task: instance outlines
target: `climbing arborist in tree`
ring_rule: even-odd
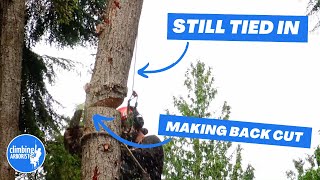
[[[137,141],[134,139],[132,138],[136,136],[140,137],[141,137],[141,132],[143,135],[147,134],[148,130],[145,128],[143,128],[144,121],[142,117],[135,108],[130,106],[129,108],[127,107],[123,107],[118,109],[118,110],[121,114],[122,134],[122,138],[132,141],[140,143],[141,141],[142,140]],[[129,115],[126,114],[128,114],[127,112],[129,111]]]
[[[145,179],[160,180],[163,168],[164,154],[162,146],[153,148],[140,148],[128,147],[122,143],[121,148],[122,155],[121,176],[121,180],[138,179]],[[123,107],[118,109],[121,114],[122,128],[122,137],[126,139],[137,143],[144,144],[153,144],[161,142],[159,138],[154,135],[149,136],[145,136],[148,132],[147,128],[143,128],[144,122],[143,118],[137,110],[137,101],[134,107],[130,106],[131,97],[137,98],[137,95],[134,91],[133,94],[130,98],[128,102],[128,107]]]
[[[163,168],[164,154],[162,146],[153,148],[139,148],[129,147],[125,144],[121,144],[121,157],[122,161],[121,168],[121,180],[146,179],[156,180],[160,180]],[[118,109],[121,115],[121,120],[122,132],[121,137],[133,142],[143,144],[153,144],[161,142],[157,136],[153,135],[145,136],[148,132],[147,128],[143,128],[144,122],[143,118],[137,110],[137,101],[134,106],[130,106],[131,96],[127,107],[123,107]],[[64,139],[65,147],[71,154],[78,154],[81,158],[81,148],[80,139],[83,134],[83,126],[79,125],[82,113],[82,110],[77,110],[74,115],[71,121],[69,126],[66,130],[64,135]],[[137,94],[134,92],[132,97],[137,98]]]

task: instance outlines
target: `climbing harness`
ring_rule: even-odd
[[[136,117],[138,114],[137,108],[138,102],[137,103],[138,99],[138,96],[136,92],[134,90],[133,92],[129,99],[127,103],[127,123],[129,123],[129,127],[130,127],[128,132],[130,132],[131,131],[136,119]],[[135,105],[133,108],[130,103],[134,98],[135,100]],[[130,113],[130,110],[132,110],[132,113]]]
[[[132,121],[129,131],[129,133],[134,125],[135,127],[135,124],[138,124],[142,122],[138,122],[138,118],[139,114],[137,110],[138,100],[138,94],[133,90],[132,94],[129,99],[127,105],[127,120]],[[135,162],[141,170],[143,174],[143,179],[146,180],[151,180],[150,176],[141,165],[134,155],[131,151],[126,144],[123,144]],[[129,113],[129,109],[131,109],[131,107],[130,102],[135,99],[135,104],[133,108],[133,113]]]

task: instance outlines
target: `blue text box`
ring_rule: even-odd
[[[172,40],[201,40],[224,41],[253,41],[276,42],[308,42],[308,16],[295,16],[261,15],[227,15],[221,14],[194,14],[172,13],[168,13],[167,39]]]
[[[182,137],[217,140],[261,144],[306,148],[310,148],[312,133],[312,128],[306,127],[302,127],[281,125],[257,123],[226,120],[223,120],[180,116],[166,115],[160,115],[158,134],[161,135]]]

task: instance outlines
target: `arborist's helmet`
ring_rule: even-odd
[[[122,121],[127,120],[128,116],[127,112],[128,114],[127,107],[122,107],[117,110],[120,112],[120,116]],[[133,113],[133,107],[130,107],[129,109],[129,113]]]
[[[141,129],[143,127],[144,123],[143,117],[140,115],[138,111],[134,107],[130,106],[129,109],[129,111],[127,107],[122,107],[117,110],[120,112],[120,116],[122,121],[122,124],[126,124],[126,126],[132,126],[137,129]]]

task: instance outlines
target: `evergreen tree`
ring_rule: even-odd
[[[294,170],[290,170],[286,172],[287,178],[291,180],[319,180],[320,178],[320,145],[315,149],[314,154],[310,155],[306,155],[308,156],[304,158],[306,159],[299,158],[296,160],[295,158],[293,161],[295,168],[295,172]],[[305,166],[308,165],[308,167]]]
[[[75,173],[68,175],[70,171],[80,172],[79,166],[81,159],[73,157],[64,150],[61,132],[64,128],[62,125],[67,119],[60,115],[54,110],[53,105],[60,105],[51,95],[47,89],[47,84],[52,85],[56,76],[55,72],[57,67],[70,71],[74,68],[74,63],[68,60],[62,58],[46,56],[40,56],[31,50],[39,42],[43,40],[61,48],[68,47],[73,47],[79,45],[97,45],[97,38],[94,27],[102,21],[102,13],[106,6],[106,1],[102,0],[95,1],[77,0],[46,0],[42,1],[34,0],[26,0],[26,12],[24,24],[25,29],[22,53],[21,96],[19,118],[19,124],[18,126],[20,133],[27,133],[35,135],[43,141],[46,147],[47,153],[47,157],[44,165],[46,173],[42,170],[28,176],[37,178],[44,177],[50,179],[54,178],[53,174],[60,174],[55,178],[62,179],[71,179],[72,175],[77,179],[79,173]],[[25,176],[17,173],[18,178],[22,178]],[[66,159],[63,166],[60,159]],[[15,126],[13,123],[9,125]]]
[[[21,133],[28,133],[33,134],[44,140],[44,131],[50,137],[62,130],[61,124],[64,118],[53,109],[53,104],[62,105],[55,101],[48,91],[46,86],[46,82],[50,85],[54,85],[55,72],[58,67],[68,71],[74,69],[75,65],[72,61],[57,57],[41,56],[32,51],[32,47],[43,40],[61,48],[68,47],[73,47],[79,45],[96,45],[97,39],[95,32],[95,26],[101,21],[103,11],[106,5],[104,0],[93,1],[79,0],[45,0],[41,1],[35,0],[26,0],[26,7],[25,33],[22,65],[21,106],[19,125],[19,129]]]
[[[47,152],[47,156],[44,165],[44,169],[36,172],[29,176],[40,178],[42,177],[46,179],[79,179],[81,158],[74,157],[65,150],[63,143],[63,137],[61,134],[64,128],[63,123],[68,123],[70,119],[58,114],[54,109],[54,105],[61,106],[59,102],[55,101],[47,89],[47,84],[52,85],[55,83],[56,71],[58,67],[69,71],[74,68],[74,64],[69,60],[60,58],[45,56],[41,57],[29,49],[25,47],[24,50],[22,64],[21,100],[20,106],[19,127],[21,133],[25,133],[32,134],[41,139],[45,146]],[[23,178],[24,175],[18,173],[15,175],[19,178]]]

